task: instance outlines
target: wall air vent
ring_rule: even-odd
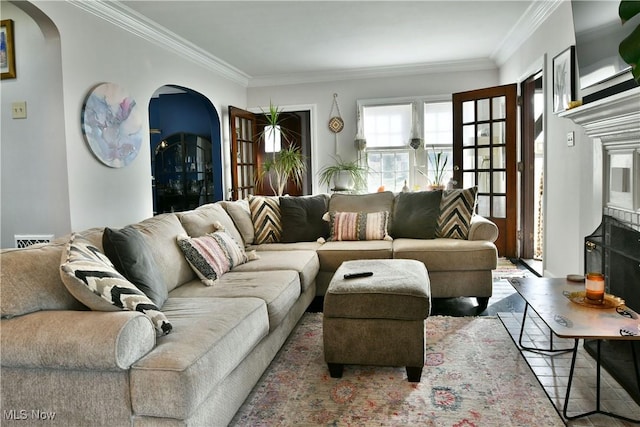
[[[53,233],[48,235],[14,235],[15,247],[18,248],[24,248],[35,244],[44,243],[48,243],[52,241],[54,237]]]

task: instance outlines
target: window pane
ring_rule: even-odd
[[[493,144],[504,144],[506,143],[505,138],[505,122],[495,122],[497,123],[493,123]]]
[[[412,104],[402,104],[398,105],[370,106],[363,107],[363,122],[364,132],[367,143],[367,147],[375,148],[384,147],[401,147],[408,146],[411,127],[412,109]]]
[[[368,152],[368,163],[370,170],[368,177],[367,190],[370,192],[376,192],[382,185],[386,191],[401,191],[405,181],[410,185],[410,159],[409,150],[403,151],[382,151]]]
[[[475,161],[476,157],[475,156],[475,150],[471,148],[472,149],[464,149],[463,152],[463,169],[467,170],[470,169],[475,169],[476,166]]]
[[[495,147],[497,148],[493,148],[493,158],[492,162],[493,164],[493,168],[503,169],[506,168],[506,147]]]
[[[489,196],[485,196],[479,195],[477,199],[477,213],[482,216],[486,217],[490,217],[490,201]]]
[[[489,172],[481,172],[479,173],[478,174],[478,191],[484,193],[489,193],[490,191],[490,183],[491,173]]]
[[[472,187],[476,185],[475,178],[475,173],[473,172],[464,172],[463,175],[463,188],[468,188]]]
[[[490,169],[491,164],[490,157],[490,149],[488,148],[479,148],[478,151],[478,169]]]
[[[463,110],[463,123],[468,123],[473,122],[475,121],[474,102],[475,101],[465,101],[462,106]]]
[[[493,172],[493,193],[506,193],[506,172]]]
[[[505,218],[506,216],[506,197],[504,196],[493,196],[493,204],[494,202],[493,211],[493,217],[498,218]]]
[[[481,100],[477,100],[478,116],[477,122],[478,121],[486,121],[490,119],[490,112],[489,108],[490,104],[490,100],[488,99],[479,99]]]
[[[453,137],[453,129],[452,106],[451,102],[438,102],[436,103],[424,103],[424,137],[425,145],[428,149],[432,145],[452,145]]]
[[[492,120],[500,119],[504,119],[506,116],[506,109],[505,105],[506,101],[506,97],[504,96],[492,98]]]
[[[463,146],[471,146],[475,145],[475,125],[467,125],[463,126]]]

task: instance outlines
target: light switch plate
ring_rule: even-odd
[[[27,116],[26,105],[26,101],[22,101],[18,102],[14,102],[10,105],[12,105],[12,118],[15,119],[25,119]]]
[[[570,147],[575,145],[575,136],[573,131],[567,133],[567,146],[571,146]]]

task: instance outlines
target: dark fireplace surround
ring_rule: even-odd
[[[599,272],[605,275],[606,292],[622,298],[626,306],[640,314],[640,187],[640,145],[640,87],[561,113],[561,117],[569,118],[584,128],[588,136],[598,140],[602,145],[604,165],[593,165],[595,170],[600,167],[603,171],[603,212],[601,224],[589,235],[585,237],[584,256],[584,272]],[[636,341],[603,341],[601,345],[601,364],[629,393],[636,402],[640,405],[640,383],[634,363],[634,352],[640,358],[640,343]],[[630,153],[631,163],[629,184],[630,188],[623,188],[626,197],[619,199],[621,188],[614,180],[612,156],[622,152]],[[584,347],[594,357],[596,353],[596,340],[585,340]]]

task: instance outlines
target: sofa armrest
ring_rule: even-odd
[[[155,331],[151,320],[140,313],[129,311],[105,312],[83,311],[41,311],[9,319],[2,319],[0,326],[0,344],[2,348],[2,366],[12,367],[87,370],[125,370],[155,347]]]
[[[497,240],[499,233],[497,225],[488,219],[482,216],[476,214],[472,216],[470,229],[469,231],[468,240],[481,240],[493,242]]]

